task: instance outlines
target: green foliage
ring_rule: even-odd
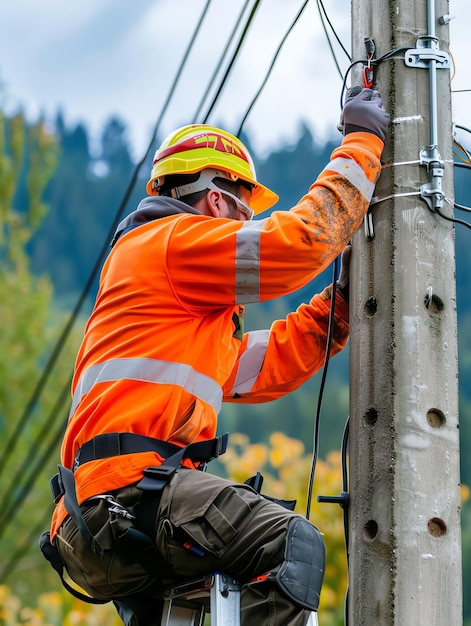
[[[305,453],[305,448],[301,441],[288,437],[283,432],[271,432],[268,444],[260,443],[251,443],[246,435],[238,433],[232,434],[230,449],[220,458],[231,480],[242,482],[259,471],[264,475],[263,493],[277,498],[297,501],[295,510],[302,515],[306,515],[307,501],[307,489],[311,467],[311,455]],[[325,626],[342,626],[343,622],[345,595],[347,587],[347,572],[342,513],[339,507],[317,503],[315,494],[340,493],[342,489],[342,460],[339,452],[330,452],[325,460],[318,460],[315,474],[314,493],[312,497],[309,517],[322,533],[326,546],[326,567],[320,601],[319,614],[319,622]]]
[[[45,197],[50,209],[41,226],[36,233],[29,248],[32,262],[37,272],[46,272],[51,276],[58,298],[80,293],[86,283],[103,248],[108,249],[114,224],[120,219],[118,211],[134,167],[127,147],[124,124],[113,117],[104,128],[100,149],[92,157],[87,129],[81,124],[71,129],[65,128],[61,115],[56,118],[56,132],[60,156],[55,173],[46,190]],[[133,208],[142,195],[143,182],[131,200]],[[91,297],[97,288],[97,280],[92,284]]]
[[[40,595],[35,603],[28,606],[23,605],[21,599],[14,595],[8,587],[0,585],[0,626],[121,626],[122,622],[112,604],[108,604],[96,606],[88,605],[75,599],[64,590],[57,592],[44,593]]]
[[[30,584],[22,580],[21,569],[36,562],[43,566],[37,547],[37,536],[32,544],[30,534],[39,520],[47,527],[51,509],[48,482],[58,458],[58,446],[53,450],[57,456],[46,454],[52,438],[57,431],[56,418],[47,423],[46,419],[52,410],[58,394],[68,379],[71,359],[77,348],[77,342],[64,353],[64,361],[59,360],[52,381],[37,403],[33,403],[26,409],[48,358],[51,347],[57,340],[58,330],[63,323],[62,315],[52,312],[53,287],[49,278],[32,274],[27,247],[45,214],[46,206],[43,201],[44,190],[51,177],[57,158],[57,149],[53,136],[47,132],[42,120],[29,126],[20,113],[9,119],[0,114],[0,277],[0,378],[0,430],[2,446],[0,457],[0,582],[13,566],[18,569],[17,578],[24,591]],[[63,430],[64,416],[61,412],[59,428]],[[14,558],[15,554],[21,555],[24,559]]]
[[[32,276],[29,267],[29,258],[25,249],[46,210],[40,198],[51,174],[55,156],[54,145],[51,138],[45,131],[42,122],[28,128],[20,114],[10,120],[0,117],[0,255],[2,262],[0,269],[0,312],[2,323],[0,330],[0,345],[3,358],[0,364],[0,432],[7,433],[9,418],[18,406],[18,400],[31,380],[39,371],[39,360],[51,338],[43,335],[47,323],[52,292],[52,286],[48,278]],[[25,211],[19,212],[13,208],[14,195],[25,169],[29,200]],[[25,163],[24,154],[28,155]]]

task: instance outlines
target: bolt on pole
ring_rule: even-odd
[[[352,0],[353,61],[367,58],[365,39],[374,41],[376,59],[397,48],[402,50],[377,66],[375,87],[380,91],[392,121],[382,160],[384,164],[366,226],[354,235],[350,285],[350,396],[349,479],[350,483],[349,536],[349,626],[458,626],[462,624],[462,594],[459,461],[457,337],[454,226],[438,214],[452,216],[453,184],[450,73],[448,58],[449,30],[444,16],[449,13],[447,0]],[[353,69],[351,84],[362,84],[361,64]]]

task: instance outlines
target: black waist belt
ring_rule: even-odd
[[[185,457],[195,462],[206,463],[224,453],[227,447],[228,434],[209,440],[193,443],[183,447],[153,438],[133,433],[106,433],[93,438],[82,445],[77,454],[74,463],[74,471],[81,465],[87,462],[127,454],[133,454],[143,452],[155,452],[164,458],[163,465],[144,469],[144,478],[137,484],[142,490],[156,489],[156,479],[162,479],[166,483]],[[65,492],[60,473],[53,476],[50,483],[54,501],[56,504]]]
[[[184,450],[183,458],[190,458],[196,462],[208,462],[226,451],[228,434],[210,440],[193,443],[186,446],[180,446],[157,439],[133,433],[108,433],[97,436],[83,444],[77,453],[74,463],[74,470],[85,463],[91,461],[115,456],[145,452],[155,452],[165,459],[179,453]]]

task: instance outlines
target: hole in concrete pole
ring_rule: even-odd
[[[427,411],[427,420],[430,426],[434,428],[439,428],[443,426],[446,422],[446,418],[443,412],[436,408],[432,408]]]
[[[428,526],[428,531],[431,535],[435,537],[439,537],[445,535],[447,531],[447,527],[445,522],[439,518],[433,518],[428,521],[427,528]]]
[[[365,413],[364,418],[365,422],[368,426],[372,426],[376,424],[378,417],[378,413],[376,409],[372,407],[369,407]]]
[[[427,293],[424,299],[424,303],[426,307],[429,311],[433,313],[437,313],[441,312],[444,308],[444,303],[442,299],[438,296],[434,294]]]
[[[365,308],[366,314],[370,317],[374,316],[376,314],[377,310],[377,301],[376,297],[372,296],[366,301]]]
[[[371,541],[372,540],[377,536],[378,530],[378,525],[376,521],[374,520],[368,520],[364,526],[363,532],[364,538]]]

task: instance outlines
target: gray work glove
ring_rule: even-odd
[[[352,246],[349,243],[344,249],[341,256],[341,267],[338,280],[337,279],[336,288],[337,290],[347,303],[349,302],[349,275],[351,254],[352,250]]]
[[[344,107],[342,111],[340,123],[337,128],[345,135],[352,132],[368,132],[376,135],[384,142],[390,117],[386,110],[384,109],[382,99],[379,92],[368,88],[362,89],[359,85],[348,90]]]

